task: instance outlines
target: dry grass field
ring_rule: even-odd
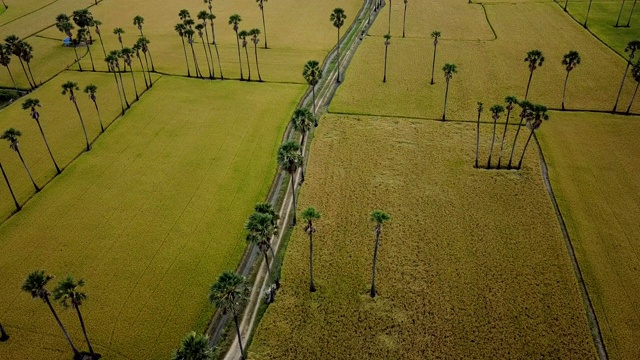
[[[472,168],[475,128],[472,124],[444,123],[411,119],[330,115],[324,117],[314,139],[305,187],[301,194],[299,210],[313,205],[323,213],[314,240],[314,273],[318,292],[311,294],[308,290],[308,238],[298,226],[289,244],[282,271],[282,289],[260,324],[251,349],[252,359],[370,358],[374,359],[477,358],[594,358],[595,354],[581,300],[560,230],[540,176],[537,154],[532,151],[522,172],[494,172]],[[368,295],[374,236],[368,213],[375,208],[391,213],[392,221],[383,228],[376,281],[379,296],[372,300]]]
[[[610,115],[581,113],[563,114],[554,113],[554,119],[542,129],[540,138],[550,169],[550,175],[595,308],[609,354],[611,359],[640,359],[640,346],[637,340],[640,335],[640,315],[637,311],[640,307],[640,274],[640,226],[638,222],[640,218],[640,150],[637,140],[640,135],[640,119],[636,117],[623,117]]]
[[[175,77],[163,77],[124,117],[119,119],[95,142],[92,151],[81,156],[18,213],[0,225],[0,317],[12,340],[2,346],[2,359],[69,359],[70,351],[46,306],[19,289],[28,272],[41,268],[61,278],[69,274],[86,279],[89,298],[84,305],[83,312],[94,347],[108,359],[166,359],[186,331],[204,329],[212,313],[206,297],[209,285],[221,271],[235,268],[245,246],[242,226],[254,203],[264,199],[276,170],[275,154],[291,112],[306,87],[288,84],[248,84],[235,81],[205,82]],[[43,95],[43,124],[50,133],[58,151],[62,151],[62,130],[55,131],[51,120],[69,104],[56,92],[63,103],[55,107]],[[74,314],[57,307],[77,344],[82,345],[82,336]],[[79,146],[75,115],[70,109],[67,117],[55,120],[67,122],[73,147]],[[40,139],[25,138],[22,143],[25,149],[35,143]],[[97,134],[94,118],[88,118],[92,135]],[[26,114],[20,113],[15,122],[27,123]],[[34,165],[41,176],[46,164]],[[0,196],[6,202],[4,184]],[[12,154],[7,154],[3,145],[1,158]]]

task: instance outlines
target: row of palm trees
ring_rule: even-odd
[[[111,50],[106,56],[104,60],[107,64],[109,72],[113,73],[118,93],[121,106],[121,114],[124,115],[126,111],[131,106],[126,94],[126,90],[122,76],[122,72],[127,72],[127,66],[131,75],[135,96],[135,101],[139,100],[139,96],[133,68],[133,60],[134,56],[138,58],[145,84],[147,90],[153,86],[153,81],[151,73],[153,71],[149,64],[147,55],[149,52],[149,46],[150,41],[144,36],[140,36],[131,48],[124,46],[121,42],[121,50]],[[141,62],[144,55],[145,63]]]
[[[12,56],[15,56],[19,61],[29,84],[31,90],[35,89],[38,85],[34,77],[30,67],[30,63],[33,58],[33,48],[29,43],[15,35],[9,35],[4,39],[4,44],[0,44],[0,65],[4,66],[7,71],[15,89],[19,92],[19,89],[9,67],[12,60]]]
[[[28,274],[22,286],[22,290],[30,294],[32,298],[42,300],[48,307],[62,331],[74,354],[74,359],[84,359],[83,355],[74,344],[61,320],[59,318],[51,300],[51,296],[53,296],[53,300],[57,301],[66,309],[70,307],[76,310],[77,316],[86,341],[91,359],[98,359],[102,356],[94,352],[90,341],[88,337],[83,317],[80,308],[88,296],[80,288],[85,285],[84,279],[75,280],[72,276],[68,276],[59,282],[51,293],[47,288],[47,284],[55,277],[42,270],[37,270]]]

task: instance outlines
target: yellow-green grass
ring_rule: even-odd
[[[380,36],[369,36],[365,38],[346,74],[346,79],[329,109],[335,112],[441,118],[443,110],[445,86],[442,68],[446,62],[458,65],[458,72],[451,81],[447,114],[452,119],[475,119],[476,102],[481,101],[488,105],[502,102],[505,96],[513,95],[523,99],[530,70],[524,60],[528,50],[540,49],[546,57],[545,63],[534,72],[528,100],[556,108],[561,106],[562,88],[567,73],[561,63],[564,54],[571,50],[579,51],[583,62],[571,73],[567,91],[566,107],[572,109],[591,109],[612,110],[625,65],[622,59],[567,16],[555,3],[486,4],[488,16],[498,36],[496,41],[461,41],[447,40],[445,31],[438,47],[434,85],[430,85],[433,48],[432,39],[392,37],[389,49],[387,83],[382,83],[384,58],[384,39]],[[620,108],[626,109],[636,85],[632,78],[628,77],[620,102]],[[434,19],[426,12],[421,22],[428,24]],[[468,13],[469,21],[474,22],[478,14]],[[383,24],[388,20],[380,16],[376,21]],[[638,112],[640,108],[636,105],[631,110]],[[431,32],[432,28],[425,28],[425,34]],[[428,8],[432,2],[422,5]]]
[[[590,12],[587,26],[596,36],[616,50],[620,54],[625,55],[624,51],[629,41],[640,39],[640,15],[638,11],[640,9],[637,5],[628,27],[615,27],[616,22],[620,13],[622,1],[612,0],[606,1],[598,0],[594,0]],[[589,1],[581,0],[583,1],[569,1],[567,8],[568,12],[581,24],[584,24],[585,19],[589,3]],[[633,4],[634,0],[626,1],[620,18],[620,25],[625,26],[631,13],[631,8]],[[564,1],[559,1],[560,5],[564,7]]]
[[[322,213],[314,240],[314,273],[318,292],[309,294],[308,264],[309,244],[301,223],[292,235],[282,269],[282,289],[259,325],[251,350],[253,359],[366,358],[384,359],[467,358],[594,358],[595,354],[581,299],[564,243],[551,203],[542,183],[536,149],[531,149],[522,172],[499,172],[473,169],[475,130],[473,124],[447,123],[410,119],[332,115],[324,117],[314,137],[307,179],[301,193],[299,210],[313,205]],[[374,236],[368,215],[375,208],[391,213],[392,219],[384,228],[381,236],[376,281],[378,295],[374,300],[369,297]],[[483,142],[483,154],[489,147]]]
[[[68,97],[61,94],[61,85],[67,81],[75,81],[81,89],[77,93],[77,100],[87,131],[89,140],[92,141],[100,135],[98,116],[93,103],[88,96],[82,91],[86,85],[93,83],[98,87],[97,100],[104,126],[109,126],[122,112],[113,75],[105,73],[94,73],[66,71],[27,96],[0,111],[0,131],[12,127],[22,131],[24,135],[20,138],[21,152],[37,183],[43,185],[54,177],[56,172],[36,123],[30,117],[29,110],[22,110],[22,102],[28,98],[40,99],[42,107],[38,109],[41,115],[41,123],[54,155],[60,167],[65,167],[85,149],[86,145],[80,121],[73,104]],[[0,144],[0,158],[20,203],[24,202],[36,193],[18,157],[4,140]],[[4,220],[16,209],[4,182],[0,186],[0,219]],[[122,74],[129,101],[136,100],[130,74]],[[146,88],[140,73],[135,73],[139,94]],[[154,74],[154,80],[160,78]]]
[[[72,11],[90,6],[94,4],[93,0],[10,0],[9,4],[9,8],[0,20],[0,36],[3,40],[7,35],[14,34],[23,38],[31,35],[41,30],[46,27],[54,24],[56,16],[61,13],[66,13],[71,16]],[[105,0],[105,2],[112,0]]]
[[[3,265],[0,310],[3,324],[12,337],[8,343],[3,343],[3,359],[69,359],[70,351],[46,306],[19,289],[27,272],[41,268],[60,277],[70,274],[86,279],[89,298],[83,305],[85,319],[94,347],[108,359],[165,359],[187,331],[205,329],[213,309],[207,302],[208,287],[221,271],[235,268],[245,247],[242,225],[255,203],[264,199],[276,169],[275,154],[290,114],[305,87],[286,84],[248,84],[236,82],[205,82],[165,76],[123,117],[95,142],[92,151],[82,155],[19,212],[0,226],[0,261]],[[82,347],[82,337],[74,313],[57,307],[76,343]]]
[[[638,271],[640,267],[639,247],[640,229],[638,222],[640,218],[640,164],[638,138],[640,134],[640,119],[636,117],[624,117],[604,114],[573,113],[569,114],[553,113],[553,120],[544,126],[540,136],[557,199],[563,214],[596,311],[607,349],[611,359],[640,359],[640,347],[637,340],[640,336],[640,317],[638,313],[640,286]]]

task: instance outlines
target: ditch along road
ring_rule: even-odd
[[[337,89],[344,78],[344,74],[363,37],[368,31],[371,25],[382,8],[374,12],[374,3],[379,0],[366,0],[354,21],[339,42],[340,56],[336,65],[337,47],[330,52],[325,59],[323,67],[323,78],[320,83],[316,85],[315,104],[313,100],[313,94],[311,86],[300,101],[298,107],[310,106],[316,117],[321,116],[327,109]],[[254,265],[259,264],[252,286],[248,302],[241,315],[239,324],[242,343],[245,347],[257,324],[259,308],[264,300],[265,292],[271,287],[271,280],[268,274],[266,266],[259,251],[256,246],[249,245],[236,271],[243,276],[251,276]],[[281,230],[271,241],[272,252],[277,254],[281,244],[289,233],[288,229],[294,209],[290,183],[287,178],[287,174],[279,171],[275,177],[267,201],[276,207],[281,204],[278,211],[280,217],[279,226]],[[214,315],[207,331],[210,337],[210,345],[214,346],[221,341],[224,330],[228,328],[229,336],[233,336],[233,340],[230,344],[224,357],[225,360],[234,360],[242,358],[235,327],[229,314],[223,314],[218,310]],[[293,139],[295,132],[290,124],[285,131],[283,142]],[[313,136],[307,136],[302,148],[305,165],[308,158],[308,143]],[[294,177],[294,184],[300,184],[300,171]],[[273,264],[273,271],[277,273],[276,266]],[[274,264],[276,259],[271,259],[270,263]]]

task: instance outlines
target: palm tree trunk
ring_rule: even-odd
[[[40,190],[33,178],[32,174],[31,174],[30,170],[26,164],[25,160],[23,158],[18,148],[16,151],[27,173],[30,179],[31,180],[36,192],[39,192]]]
[[[147,57],[146,52],[143,52],[145,59],[145,60],[147,71],[149,78],[149,86],[152,87],[153,85],[150,68],[149,67],[149,63]]]
[[[118,74],[120,80],[120,84],[122,88],[122,92],[124,100],[126,105],[126,109],[130,109],[130,105],[126,96],[126,92],[123,81],[122,76],[122,70],[121,72],[119,69]]]
[[[139,95],[137,91],[137,87],[133,70],[132,65],[130,65],[129,68],[130,68],[130,72],[132,77],[132,81],[134,86],[134,89],[136,97],[136,101],[140,100],[139,99]],[[143,74],[144,76],[144,71]]]
[[[375,280],[376,266],[378,251],[380,233],[378,229],[376,229],[376,239],[374,253],[372,271],[372,279],[370,293],[370,297],[374,298],[376,294],[375,287]]]
[[[626,113],[629,114],[633,103],[637,93],[638,89],[639,85],[640,87],[640,82],[638,82],[635,88],[634,93],[632,97],[631,101],[627,109]]]
[[[11,195],[14,201],[15,206],[17,211],[21,210],[21,207],[17,200],[9,181],[7,176],[1,163],[0,164],[0,172],[2,172],[2,174],[7,185]]]
[[[244,351],[243,345],[242,344],[242,340],[239,327],[238,318],[237,314],[234,313],[234,320],[236,327],[238,341],[241,353],[241,360],[245,360],[246,358]]]
[[[446,111],[448,95],[449,84],[449,80],[447,78],[446,83],[446,87],[444,103],[444,109],[443,114],[442,121],[445,121],[446,119]]]
[[[214,28],[214,22],[212,19],[210,22],[212,33],[212,44],[215,45],[216,45],[215,31]],[[210,15],[213,15],[211,7],[210,9],[209,7]]]
[[[49,299],[47,295],[44,299],[53,315],[64,334],[75,355],[79,357],[80,353],[76,347],[74,345],[61,321],[58,316]]]
[[[185,59],[187,67],[187,76],[190,77],[191,77],[189,63],[187,54],[186,49],[186,45],[184,41],[184,37],[181,37],[183,48]]]
[[[242,68],[241,57],[240,50],[240,46],[237,29],[235,32],[236,34],[237,46],[239,62],[240,72],[241,80],[244,80]]]
[[[122,95],[120,89],[120,84],[119,84],[117,76],[115,70],[114,70],[113,74],[115,80],[121,106],[122,111],[121,114],[124,115],[125,111],[124,102],[123,104]],[[110,66],[109,68],[109,72],[111,70]]]
[[[561,104],[562,110],[565,110],[565,102],[566,90],[569,77],[570,71],[567,71],[567,73],[564,84],[563,90],[562,101],[562,106]]]
[[[74,98],[73,102],[77,112],[79,116],[80,121],[82,126],[84,135],[86,142],[86,151],[92,150],[91,149],[91,147],[89,143],[87,134],[85,126],[79,108],[75,99]]]
[[[107,54],[105,49],[104,44],[102,40],[101,35],[99,32],[98,34],[100,41],[104,56],[107,57]]]
[[[214,79],[215,77],[215,67],[213,61],[213,56],[211,50],[211,46],[209,42],[208,31],[206,26],[204,27],[206,38],[206,48],[208,49],[209,57],[211,61],[211,70],[210,68],[211,74],[211,78]],[[206,55],[206,51],[205,49],[205,53]]]
[[[391,6],[392,8],[391,4],[392,2],[393,1],[389,0],[389,6],[388,23],[388,33],[390,34],[391,15]]]
[[[592,3],[593,0],[590,0],[589,3],[587,13],[585,19],[585,21],[583,25],[584,28],[587,28],[587,24],[589,16]]]
[[[194,60],[194,64],[196,73],[196,77],[198,77],[203,78],[203,77],[199,68],[195,51],[193,44],[190,40],[190,46],[192,51],[192,55]]]
[[[214,41],[214,47],[215,49],[218,62],[220,74],[220,79],[223,80],[224,80],[223,73],[222,71],[220,58],[218,48],[216,43]]]
[[[524,156],[528,147],[530,141],[534,133],[534,129],[532,128],[531,127],[531,131],[526,143],[525,144],[524,149],[518,164],[517,169],[521,169],[522,164]]]
[[[37,85],[32,73],[32,71],[30,67],[30,62],[27,62],[27,68],[30,75],[31,75],[31,79],[33,80],[34,87],[37,87]]]
[[[248,50],[247,46],[244,46],[245,50],[246,57],[248,70],[248,81],[251,81],[251,72],[249,59]]]
[[[316,98],[315,93],[315,85],[312,85],[312,98],[313,104],[312,109],[313,107],[314,121],[314,127],[317,127],[318,125],[316,114],[317,112]]]
[[[532,78],[533,72],[533,70],[530,70],[530,75],[528,81],[525,95],[524,100],[527,100],[528,95]]]
[[[621,83],[619,91],[617,95],[616,99],[612,112],[616,112],[617,107],[619,100],[623,87],[626,77],[628,70],[632,62],[628,61],[625,70]]]
[[[85,39],[85,44],[86,44],[92,66],[92,71],[95,72],[95,67],[94,62],[90,48],[90,46]]]
[[[32,83],[27,72],[27,71],[21,58],[19,56],[18,60],[19,58],[20,63],[26,78],[27,78],[30,88],[33,89],[35,88],[35,84],[32,84]]]
[[[510,116],[511,110],[508,110],[502,137],[501,141],[501,145],[498,163],[497,165],[497,169],[500,169],[502,155],[503,155],[504,144],[507,130],[508,125]]]
[[[628,21],[626,25],[626,27],[630,27],[630,23],[633,13],[634,12],[637,0],[634,0],[631,11],[629,16]]]
[[[87,334],[83,318],[79,309],[76,305],[76,309],[80,324],[81,324],[81,328],[88,346],[89,351],[93,358],[94,356],[95,358],[95,354]]]
[[[3,342],[9,339],[9,335],[6,332],[4,328],[0,322],[0,342]]]
[[[491,145],[490,149],[490,153],[488,159],[487,168],[489,169],[491,168],[491,164],[492,152],[494,146],[496,134],[497,120],[498,119],[494,119],[493,133]]]
[[[40,123],[39,120],[36,120],[38,126],[44,141],[47,149],[53,162],[57,172],[58,175],[59,173],[60,175],[61,171],[54,157],[50,148],[47,140]]]
[[[567,8],[568,2],[570,0],[566,0],[564,6],[564,11],[567,12]]]
[[[477,128],[476,135],[477,133],[476,146],[476,152],[474,168],[478,168],[479,167],[478,163],[479,151],[480,131],[480,124],[481,112],[479,109],[477,119]]]
[[[405,3],[404,7],[403,24],[403,33],[402,37],[405,38],[405,33],[406,17],[407,7],[407,3]]]
[[[519,124],[514,139],[510,156],[509,162],[507,166],[507,169],[511,169],[512,161],[515,150],[515,148],[518,136],[523,123],[524,117],[521,116]]]
[[[434,44],[434,52],[432,66],[432,76],[430,84],[433,85],[434,83],[434,78],[435,64],[436,60],[437,44]]]
[[[83,70],[81,66],[80,59],[78,55],[77,50],[75,44],[72,44],[76,59],[76,61],[79,67],[79,71],[81,71],[82,72]]]
[[[275,283],[276,279],[273,276],[270,265],[267,252],[263,250],[263,254],[265,259],[265,263],[268,275],[271,280]],[[275,258],[274,259],[275,261]]]
[[[151,63],[151,71],[155,72],[155,68],[151,53],[150,52],[150,51],[147,46],[147,51],[149,55],[149,59]]]
[[[267,40],[267,36],[265,20],[264,12],[264,8],[265,7],[261,6],[262,20],[263,24],[264,40],[265,38],[264,47],[266,49],[268,49]]]
[[[619,15],[616,22],[615,27],[619,27],[619,22],[621,15],[623,11],[624,5],[626,0],[622,0],[622,4],[620,10]]]
[[[297,221],[296,214],[296,208],[297,208],[296,204],[296,200],[295,181],[295,171],[294,173],[290,173],[291,179],[291,183],[293,207],[293,215],[292,226],[295,226]]]
[[[93,101],[95,106],[96,110],[98,116],[101,129],[101,132],[104,133],[105,128],[104,130],[103,121],[102,123],[100,112],[96,101]],[[146,81],[146,78],[145,79]]]
[[[137,56],[139,60],[141,67],[145,84],[147,90],[149,89],[149,85],[147,81],[147,77],[144,66],[143,64],[140,56]]]
[[[13,77],[9,67],[7,65],[6,68],[8,72],[15,89],[16,89],[17,92],[19,90],[15,81]]]
[[[310,271],[310,292],[315,292],[316,290],[314,283],[313,276],[313,247],[312,232],[309,233],[310,247],[309,265]]]
[[[259,68],[258,56],[257,49],[257,44],[254,43],[254,49],[256,64],[257,71],[259,79],[259,83],[260,82],[264,81],[262,80]]]
[[[383,82],[386,83],[387,64],[388,46],[388,45],[385,45],[385,54],[384,67],[384,71]]]
[[[340,28],[338,28],[337,50],[337,61],[336,66],[337,64],[337,83],[339,83],[341,82],[340,77]]]
[[[209,78],[212,79],[214,78],[211,67],[209,59],[209,55],[208,55],[206,47],[208,47],[207,46],[203,40],[203,46],[208,68],[209,74],[210,75]]]

